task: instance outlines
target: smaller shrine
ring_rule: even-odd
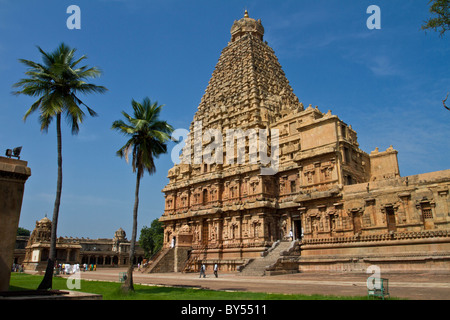
[[[115,233],[113,239],[102,238],[98,239],[63,237],[58,237],[56,245],[56,264],[92,264],[98,267],[111,267],[128,265],[129,259],[130,241],[127,240],[125,231],[120,227]],[[36,222],[36,226],[26,244],[24,257],[20,257],[19,249],[15,251],[15,261],[24,266],[25,270],[29,270],[38,271],[45,270],[49,256],[51,235],[52,221],[46,217]],[[144,251],[136,242],[134,264],[142,263],[144,256]]]

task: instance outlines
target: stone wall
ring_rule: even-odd
[[[31,175],[31,170],[27,166],[27,162],[3,157],[0,157],[0,233],[2,238],[0,248],[0,291],[8,290],[11,269],[13,261],[13,256],[16,240],[16,235],[18,227],[26,179]]]

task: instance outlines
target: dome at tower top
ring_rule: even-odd
[[[231,40],[233,42],[239,39],[246,34],[251,34],[263,41],[264,31],[264,27],[262,26],[261,19],[256,20],[249,17],[247,9],[245,13],[243,18],[234,22],[230,32],[232,37]]]
[[[126,235],[125,231],[121,228],[119,228],[115,233],[114,237],[115,239],[124,240],[126,239]]]
[[[52,220],[51,220],[45,216],[45,217],[38,221],[36,221],[36,229],[41,229],[39,230],[46,229],[51,230],[52,228]]]
[[[42,226],[47,225],[51,225],[51,223],[52,223],[50,219],[45,216],[45,217],[38,221],[37,224],[38,224]]]

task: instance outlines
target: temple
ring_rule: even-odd
[[[305,108],[294,93],[274,52],[264,40],[264,28],[260,20],[251,19],[246,11],[244,18],[234,22],[231,31],[231,40],[223,50],[193,120],[180,160],[168,173],[169,182],[163,190],[165,197],[165,210],[160,220],[164,225],[164,247],[148,271],[197,271],[200,262],[210,268],[217,262],[222,271],[246,271],[258,262],[276,254],[269,265],[263,263],[263,274],[317,270],[346,271],[365,271],[369,265],[378,265],[387,270],[449,270],[450,248],[450,170],[401,178],[397,158],[397,151],[392,147],[367,153],[359,148],[356,131],[330,111],[324,112],[311,105]],[[270,164],[272,171],[264,171]],[[171,268],[165,269],[169,259]]]
[[[103,238],[97,239],[65,237],[58,237],[56,245],[56,264],[91,264],[97,267],[109,267],[128,266],[129,260],[130,241],[127,240],[125,231],[120,227],[114,234],[112,239]],[[25,270],[34,271],[41,271],[45,270],[49,256],[51,235],[52,221],[46,217],[36,222],[35,228],[29,236],[21,236],[16,238],[16,247],[14,251],[14,264],[23,265]],[[144,251],[136,242],[134,264],[142,263],[144,260]]]

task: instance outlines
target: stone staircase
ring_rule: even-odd
[[[140,271],[143,273],[152,273],[169,272],[173,272],[174,268],[174,248],[165,248],[160,251],[153,259],[148,265],[148,266]]]
[[[283,252],[288,250],[291,246],[293,242],[285,241],[281,241],[272,249],[269,252],[265,257],[257,258],[255,259],[247,265],[245,267],[241,272],[240,275],[245,276],[264,276],[266,273],[266,269],[277,262]]]
[[[166,273],[183,271],[183,269],[188,259],[188,253],[191,249],[187,247],[175,247],[173,248],[166,248],[159,251],[152,259],[147,266],[141,269],[141,273]]]

